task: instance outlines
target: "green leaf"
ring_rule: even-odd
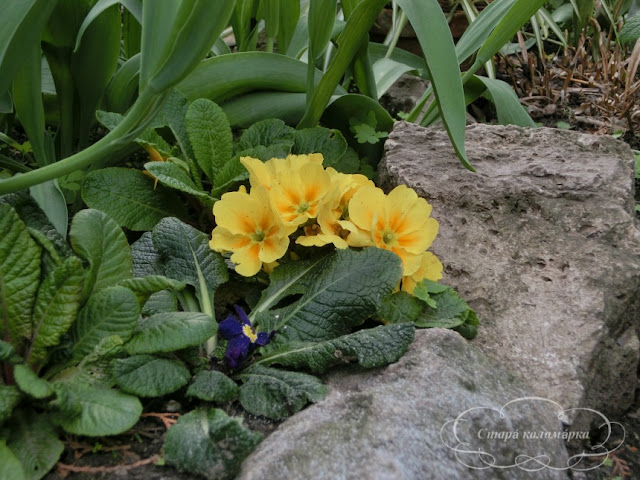
[[[9,340],[16,350],[21,351],[22,341],[31,336],[31,314],[36,298],[36,292],[39,284],[41,251],[29,234],[25,225],[20,219],[13,208],[6,204],[0,204],[0,316],[5,332],[8,328]]]
[[[103,289],[92,295],[87,303],[80,312],[71,332],[73,341],[72,359],[77,362],[92,352],[103,339],[113,335],[118,335],[123,341],[127,341],[131,336],[137,325],[140,308],[137,298],[131,290],[117,286]]]
[[[98,210],[86,209],[77,213],[72,221],[69,235],[71,244],[77,255],[89,264],[89,271],[85,286],[85,293],[96,292],[106,287],[112,286],[132,276],[132,259],[129,245],[124,234],[115,221],[106,214]]]
[[[0,439],[0,478],[4,479],[19,480],[25,480],[25,475],[20,462],[14,453],[8,448],[4,439]],[[2,417],[0,415],[0,422]],[[0,391],[2,388],[0,385]]]
[[[323,399],[326,393],[326,388],[318,378],[304,373],[287,371],[255,365],[244,370],[238,377],[243,383],[239,390],[239,400],[242,407],[250,413],[273,419],[281,419],[290,416],[299,411],[309,402],[315,403]]]
[[[184,216],[185,210],[178,196],[166,188],[159,186],[154,190],[154,180],[144,175],[141,171],[131,169],[114,167],[97,170],[89,173],[85,178],[82,191],[82,197],[89,207],[100,209],[112,217],[120,225],[135,231],[151,230],[162,218],[170,216]]]
[[[47,218],[61,237],[66,237],[68,224],[68,211],[66,201],[61,189],[57,180],[52,180],[47,182],[33,186],[29,190],[30,194],[45,214]]]
[[[168,289],[179,291],[185,288],[185,283],[159,275],[148,275],[150,276],[138,277],[124,280],[118,284],[133,291],[141,305],[144,305],[152,294]]]
[[[13,364],[21,363],[25,360],[21,356],[17,354],[14,348],[10,343],[0,340],[0,362],[5,362],[12,365]]]
[[[196,160],[209,179],[214,179],[218,173],[231,158],[233,154],[233,139],[229,123],[222,109],[212,101],[205,99],[198,99],[189,106],[186,114],[185,123],[189,139],[192,145]]]
[[[427,307],[424,312],[414,324],[418,327],[429,328],[433,327],[446,328],[454,328],[468,322],[472,325],[477,324],[477,317],[475,313],[459,295],[450,287],[446,287],[443,291],[436,293],[432,291],[429,292],[430,296],[436,303],[436,308]]]
[[[117,4],[123,4],[136,18],[140,23],[142,20],[142,12],[140,6],[140,4],[135,1],[129,0],[98,0],[98,1],[84,19],[77,34],[75,46],[74,50],[78,50],[81,41],[84,33],[91,23],[103,13],[104,11]]]
[[[138,240],[131,245],[131,248],[133,260],[133,271],[134,277],[140,277],[164,274],[161,264],[160,256],[153,244],[151,232],[145,232]]]
[[[160,221],[153,231],[152,236],[154,245],[162,259],[165,276],[187,283],[196,287],[200,286],[198,270],[202,272],[208,287],[213,290],[228,280],[228,273],[224,261],[220,255],[209,248],[209,236],[175,218],[168,218]]]
[[[387,324],[395,324],[415,321],[424,309],[424,305],[421,300],[406,292],[401,291],[391,295],[384,300],[380,308],[376,313],[376,318]]]
[[[37,480],[43,477],[51,470],[58,460],[64,449],[64,445],[59,439],[54,427],[44,415],[39,415],[32,411],[26,411],[22,410],[15,413],[11,420],[11,427],[7,441],[7,446],[19,460],[24,474],[24,478],[28,480]]]
[[[161,183],[166,186],[171,188],[176,189],[203,199],[213,200],[209,195],[198,188],[189,175],[189,174],[176,164],[170,161],[166,162],[161,162],[153,161],[145,164],[143,167]]]
[[[54,394],[54,390],[51,384],[47,381],[40,378],[25,364],[19,364],[14,366],[14,375],[16,384],[22,392],[36,399],[46,399]]]
[[[507,125],[511,124],[526,127],[536,127],[535,123],[523,107],[519,99],[511,86],[503,81],[486,77],[473,75],[473,80],[469,79],[465,85],[465,88],[473,81],[480,83],[486,88],[486,96],[494,103],[499,123],[503,125]]]
[[[152,294],[144,305],[142,312],[142,316],[149,316],[157,313],[168,312],[174,312],[178,310],[177,301],[177,297],[175,293],[164,289],[163,291]]]
[[[314,64],[316,60],[323,54],[327,47],[331,38],[336,15],[336,0],[310,0],[309,5],[308,23],[309,43],[309,64]]]
[[[27,357],[27,362],[31,365],[41,366],[47,355],[46,348],[58,345],[61,336],[67,332],[76,318],[83,296],[83,291],[85,276],[81,260],[76,257],[69,257],[60,267],[49,273],[40,286],[38,293],[33,315],[33,330],[31,347]]]
[[[350,363],[356,363],[365,368],[371,368],[383,366],[396,362],[406,352],[414,337],[414,326],[410,323],[401,323],[393,325],[378,326],[374,328],[361,330],[335,339],[322,342],[291,343],[260,358],[255,364],[271,365],[277,364],[298,369],[307,369],[315,373],[322,373],[332,366]]]
[[[166,124],[171,130],[181,151],[186,159],[194,157],[192,146],[188,136],[185,119],[190,101],[176,90],[172,90],[168,96],[159,115],[154,121],[160,123]]]
[[[222,194],[227,192],[236,184],[249,178],[249,173],[239,160],[238,156],[235,156],[221,168],[216,175],[213,182],[214,186],[211,193],[214,197],[219,198]],[[253,156],[250,153],[249,156]],[[248,151],[250,152],[254,149]]]
[[[446,129],[453,147],[464,166],[474,172],[473,167],[467,161],[465,147],[466,110],[460,72],[452,36],[445,16],[437,0],[398,0],[398,4],[406,15],[415,30],[427,63],[433,91]]]
[[[174,312],[172,313],[159,313],[145,319],[140,320],[138,327],[126,345],[126,351],[130,354],[145,354],[163,352],[170,352],[201,344],[216,334],[217,324],[209,315],[195,312]]]
[[[269,146],[277,144],[282,144],[292,148],[295,142],[295,130],[287,125],[282,120],[276,119],[270,119],[257,122],[243,132],[237,144],[237,150],[242,151],[261,146]]]
[[[636,13],[636,14],[628,18],[625,22],[619,34],[619,39],[621,43],[632,43],[636,41],[640,38],[640,13]]]
[[[279,0],[279,27],[277,41],[279,53],[285,53],[287,50],[293,36],[300,14],[300,4],[299,0]]]
[[[110,112],[116,112],[123,115],[131,106],[135,102],[135,97],[138,91],[138,83],[140,63],[140,54],[136,54],[127,60],[115,73],[106,89],[102,104],[102,107]],[[98,120],[102,123],[100,116],[105,114],[106,112],[97,111]]]
[[[22,63],[25,49],[35,43],[39,43],[41,31],[56,5],[57,0],[22,0],[5,3],[3,11],[3,28],[0,32],[0,93],[8,90],[16,72]]]
[[[276,330],[278,343],[290,341],[319,341],[330,340],[348,333],[355,326],[360,324],[378,309],[382,301],[398,284],[402,271],[400,259],[393,253],[373,247],[361,251],[347,250],[339,250],[322,258],[298,282],[307,287],[301,298],[286,307],[261,314],[257,319],[261,329],[265,331]],[[284,298],[288,295],[300,293],[300,285],[290,288],[285,287],[276,293],[279,298]],[[271,303],[270,297],[263,297],[254,310],[257,313],[264,312],[263,302]],[[300,271],[295,269],[290,274],[283,272],[279,274],[289,278],[300,275]],[[276,268],[274,272],[281,268],[290,272],[288,264]]]
[[[18,389],[14,386],[4,385],[0,384],[0,425],[2,425],[11,415],[14,409],[19,403],[22,395]],[[1,462],[0,463],[0,472],[1,470]]]
[[[180,362],[148,355],[136,355],[127,358],[114,360],[111,364],[113,376],[118,385],[126,392],[142,397],[156,397],[166,395],[175,391],[187,384],[191,377],[189,370]]]
[[[237,474],[244,459],[249,455],[262,439],[261,435],[253,432],[242,425],[241,420],[227,416],[221,409],[201,408],[192,411],[183,416],[168,430],[163,448],[166,462],[182,471],[200,475],[209,480],[231,480]]]
[[[232,401],[237,398],[238,392],[238,388],[235,382],[219,371],[211,370],[203,370],[195,376],[193,382],[189,387],[186,393],[187,396],[191,396],[209,402],[224,403]]]
[[[322,153],[324,158],[323,163],[324,168],[331,167],[335,168],[338,164],[341,157],[346,153],[347,147],[347,142],[338,130],[332,130],[321,127],[304,129],[295,131],[295,142],[292,149],[292,154],[299,154]]]
[[[142,412],[142,406],[137,398],[113,389],[88,388],[80,386],[74,386],[74,392],[82,408],[81,412],[78,416],[56,418],[64,430],[72,434],[99,437],[97,436],[117,435],[131,428],[138,420]]]
[[[381,58],[372,65],[378,97],[380,99],[392,85],[403,75],[409,72],[415,71],[414,67],[394,60],[390,58]]]

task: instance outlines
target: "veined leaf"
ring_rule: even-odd
[[[323,154],[323,167],[336,167],[341,157],[346,153],[347,147],[347,143],[339,130],[332,130],[321,127],[296,130],[295,137],[295,142],[292,149],[292,154],[302,154],[319,153]]]
[[[198,188],[187,173],[179,166],[170,161],[165,162],[149,162],[144,165],[145,169],[155,178],[161,183],[166,186],[206,200],[213,200],[209,195]]]
[[[129,354],[145,354],[176,351],[203,343],[217,332],[217,324],[210,316],[203,313],[189,312],[174,312],[172,313],[160,313],[140,320],[137,328],[125,346],[126,350]]]
[[[14,409],[18,404],[22,396],[19,390],[14,386],[4,385],[0,384],[0,426],[10,417]],[[0,473],[2,470],[2,462],[0,462]]]
[[[253,365],[268,365],[277,364],[287,367],[308,369],[315,373],[322,373],[332,366],[341,364],[356,363],[365,368],[380,367],[397,361],[406,352],[414,337],[414,326],[410,323],[400,323],[400,324],[381,326],[369,329],[365,329],[335,339],[321,342],[297,343],[293,342],[262,357]]]
[[[199,288],[199,269],[202,273],[209,289],[214,290],[221,284],[228,280],[228,273],[224,261],[220,255],[209,248],[209,236],[175,218],[168,218],[160,221],[153,231],[152,237],[154,245],[161,257],[165,274],[167,276]]]
[[[25,480],[25,474],[19,460],[13,452],[7,447],[5,439],[0,439],[0,478],[16,480]],[[4,386],[0,386],[1,391]],[[0,415],[0,424],[2,418]]]
[[[238,151],[242,151],[261,146],[269,146],[277,144],[284,144],[291,148],[295,141],[295,130],[287,125],[281,120],[276,118],[261,121],[252,125],[246,130],[243,133],[238,141],[237,146]]]
[[[152,229],[161,219],[170,216],[184,216],[185,209],[177,195],[164,187],[160,186],[154,189],[154,181],[138,170],[114,167],[97,170],[89,173],[85,178],[82,191],[82,197],[88,206],[105,211],[121,225],[130,229],[139,231]]]
[[[86,209],[76,214],[72,221],[69,237],[72,247],[79,257],[88,262],[89,266],[88,276],[85,285],[85,293],[88,294],[113,285],[132,276],[132,263],[130,247],[124,234],[117,224],[106,214],[98,210]]]
[[[37,415],[32,411],[22,410],[15,413],[12,418],[11,427],[7,441],[7,446],[19,460],[24,474],[24,478],[28,480],[37,480],[43,477],[57,462],[64,449],[64,445],[59,439],[54,427],[49,421],[45,415]]]
[[[142,277],[156,275],[162,275],[163,271],[160,262],[160,257],[153,244],[151,232],[145,232],[138,240],[131,245],[133,261],[133,269],[134,277]]]
[[[233,400],[237,398],[238,390],[237,384],[232,380],[221,372],[213,370],[203,370],[195,376],[193,382],[188,389],[186,395],[195,397],[208,402],[225,403]]]
[[[376,319],[386,324],[395,324],[407,322],[412,322],[416,320],[425,308],[425,303],[418,298],[404,291],[400,291],[392,294],[383,301],[381,307],[376,313]]]
[[[299,411],[309,402],[315,403],[323,399],[326,393],[326,386],[316,377],[304,373],[287,371],[255,365],[244,370],[238,377],[243,383],[239,390],[239,400],[244,409],[251,413],[273,419],[279,419],[288,417]]]
[[[58,0],[11,0],[5,3],[3,11],[3,27],[0,31],[0,93],[8,90],[13,80],[15,73],[23,61],[24,49],[39,42],[41,30],[46,23]]]
[[[400,260],[394,253],[372,247],[358,252],[350,250],[339,250],[322,258],[314,267],[305,274],[311,276],[301,281],[303,285],[308,285],[303,296],[287,307],[265,313],[260,301],[254,310],[262,313],[255,318],[263,331],[277,330],[278,334],[275,338],[279,344],[295,341],[319,341],[330,340],[348,333],[351,328],[360,324],[378,309],[382,301],[398,284],[401,274]],[[300,287],[293,286],[291,292],[300,293]],[[279,269],[288,270],[288,264],[276,268],[274,272]],[[287,293],[286,288],[278,293],[281,298]],[[297,270],[292,275],[300,274]],[[352,300],[358,298],[357,303]]]
[[[235,156],[220,169],[216,175],[213,182],[214,186],[212,190],[211,195],[216,198],[220,198],[220,196],[230,190],[237,183],[248,179],[249,173],[239,160],[238,156]]]
[[[31,238],[24,223],[20,219],[13,208],[6,204],[0,204],[0,312],[1,324],[5,330],[4,335],[8,333],[10,342],[16,350],[21,351],[23,340],[31,337],[31,315],[39,283],[41,250]]]
[[[154,122],[166,124],[171,130],[181,151],[185,158],[185,160],[194,158],[193,150],[188,136],[185,118],[190,104],[190,101],[174,89],[169,94],[160,113]]]
[[[186,385],[191,377],[189,370],[180,362],[173,360],[146,355],[136,355],[129,357],[115,360],[111,363],[113,376],[119,386],[126,392],[143,397],[156,397],[169,394]]]
[[[33,315],[33,332],[30,350],[27,356],[27,361],[29,365],[41,366],[47,355],[46,349],[59,343],[61,336],[66,333],[76,319],[82,298],[85,276],[81,260],[76,257],[68,257],[60,267],[49,273],[40,286],[38,293]]]
[[[181,470],[200,475],[209,480],[230,480],[234,478],[240,469],[242,462],[258,444],[262,438],[261,434],[255,433],[243,426],[240,419],[227,416],[222,410],[216,409],[198,408],[184,415],[168,430],[163,448],[167,463]]]
[[[625,22],[621,30],[620,29],[619,39],[621,43],[631,43],[637,41],[640,37],[640,13],[636,13],[636,14],[628,18]]]
[[[197,99],[188,108],[185,120],[186,128],[197,162],[209,179],[214,179],[217,174],[231,158],[233,154],[233,138],[229,123],[222,109],[212,101],[205,99]]]
[[[454,45],[449,26],[442,10],[437,0],[398,0],[398,4],[406,14],[416,33],[427,62],[431,84],[446,129],[453,147],[464,166],[474,172],[466,157],[465,144],[466,112],[461,77]]]
[[[38,377],[26,364],[19,364],[14,366],[14,375],[17,385],[21,391],[34,398],[39,399],[46,399],[54,394],[54,390],[51,384],[47,381]]]
[[[74,385],[72,388],[82,408],[81,413],[75,416],[60,416],[57,420],[64,430],[70,433],[78,435],[95,436],[117,435],[131,428],[138,420],[142,412],[142,406],[137,398],[112,389],[88,388],[84,386]]]
[[[101,340],[110,336],[117,335],[125,342],[129,339],[137,326],[140,307],[134,293],[129,289],[117,286],[103,289],[93,294],[80,312],[71,332],[73,340],[72,361],[77,362],[92,352]]]
[[[152,294],[168,289],[175,290],[182,290],[186,285],[182,282],[159,275],[148,275],[124,280],[118,284],[133,291],[142,306]]]

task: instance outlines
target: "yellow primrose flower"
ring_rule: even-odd
[[[269,191],[273,183],[287,176],[307,164],[313,164],[322,165],[323,159],[322,154],[317,153],[306,155],[289,155],[285,158],[273,158],[265,162],[255,158],[249,157],[241,157],[240,160],[250,174],[250,182],[251,186],[262,185]]]
[[[421,257],[421,261],[419,269],[410,276],[403,277],[402,282],[402,290],[412,294],[416,285],[423,280],[426,279],[436,282],[442,278],[443,266],[437,257],[432,252],[424,252]]]
[[[231,261],[236,264],[236,271],[243,276],[251,276],[256,274],[264,264],[269,264],[276,261],[285,254],[289,244],[288,236],[291,232],[283,223],[278,214],[274,209],[267,192],[263,187],[258,186],[251,189],[250,194],[243,190],[224,194],[220,200],[214,204],[213,211],[217,224],[212,233],[212,237],[209,244],[212,249],[219,252],[232,252]]]
[[[275,207],[285,224],[289,226],[298,226],[317,216],[326,196],[332,191],[330,176],[323,168],[321,164],[307,163],[298,168],[276,178],[272,184],[269,193]]]
[[[144,148],[147,152],[149,156],[149,160],[153,162],[165,162],[166,160],[156,149],[149,145],[145,145]],[[158,183],[158,179],[149,172],[147,170],[143,170],[143,174],[150,177],[154,179],[154,191],[156,188]]]
[[[359,189],[349,203],[349,220],[358,228],[350,233],[348,240],[349,245],[363,247],[372,246],[393,251],[403,260],[404,276],[412,276],[421,266],[421,255],[431,244],[437,235],[438,222],[430,216],[432,208],[423,198],[418,197],[415,191],[401,184],[387,195],[379,188],[366,186]]]
[[[330,167],[325,170],[329,175],[332,184],[336,185],[334,189],[327,197],[317,216],[317,224],[313,224],[304,228],[305,235],[297,238],[296,243],[305,246],[322,246],[332,243],[338,248],[344,249],[348,247],[347,238],[355,227],[349,222],[344,221],[348,213],[348,203],[358,189],[363,186],[374,186],[374,183],[363,175],[357,174],[344,174]]]

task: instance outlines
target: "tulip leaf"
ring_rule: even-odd
[[[40,282],[41,264],[41,250],[30,236],[25,225],[20,219],[13,208],[6,204],[0,204],[0,318],[8,331],[10,343],[21,352],[22,340],[31,337],[32,328],[31,319],[31,314],[36,298],[36,293]]]
[[[221,410],[212,408],[198,408],[180,417],[177,423],[168,430],[163,448],[166,462],[181,470],[200,475],[209,480],[231,480],[236,476],[244,459],[249,455],[262,439],[262,435],[255,433],[244,426],[238,418],[230,417]]]
[[[335,339],[322,342],[292,342],[261,357],[255,364],[268,365],[277,364],[281,366],[307,369],[315,373],[322,373],[332,366],[341,364],[356,363],[365,368],[371,368],[383,366],[396,362],[406,352],[414,337],[414,326],[410,323],[400,323],[361,330]]]
[[[117,359],[111,362],[111,370],[117,385],[126,392],[142,397],[157,397],[171,393],[186,385],[191,377],[189,370],[179,361],[156,357],[149,355],[135,355],[121,359]]]
[[[264,416],[271,419],[281,419],[292,415],[300,410],[309,402],[316,403],[323,399],[326,393],[326,387],[317,377],[304,373],[287,371],[255,365],[242,371],[237,377],[243,383],[239,389],[239,401],[243,408],[252,414]]]

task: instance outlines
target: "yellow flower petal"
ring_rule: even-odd
[[[419,269],[412,275],[403,277],[402,284],[402,290],[412,293],[416,285],[423,280],[426,279],[433,281],[437,281],[442,278],[443,266],[437,257],[432,252],[424,252],[421,259],[421,263]]]

